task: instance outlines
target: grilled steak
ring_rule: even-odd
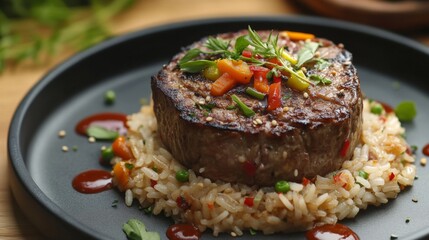
[[[287,81],[282,81],[281,96],[282,107],[270,112],[266,110],[267,101],[254,99],[245,93],[246,84],[237,86],[222,96],[211,96],[210,91],[213,81],[206,79],[201,73],[187,73],[180,70],[177,62],[184,56],[185,51],[177,55],[154,76],[151,83],[153,95],[154,109],[158,123],[158,129],[162,142],[178,161],[198,174],[211,179],[262,186],[272,186],[277,180],[301,181],[304,177],[310,179],[318,175],[324,175],[340,168],[343,162],[351,157],[354,148],[359,142],[362,118],[362,99],[359,80],[354,67],[351,63],[351,53],[328,40],[318,38],[311,40],[321,43],[316,55],[330,64],[320,68],[313,60],[304,64],[308,75],[318,75],[332,80],[331,84],[312,84],[304,91],[293,90],[285,85]],[[239,109],[229,107],[235,103],[231,100],[232,93],[237,96],[257,114],[251,117],[244,116]],[[302,48],[303,42],[292,41],[285,37],[280,37],[278,44],[284,46],[294,55]],[[220,34],[218,38],[234,41],[243,32]],[[203,47],[205,38],[187,48]],[[270,33],[263,31],[258,33],[265,37]]]

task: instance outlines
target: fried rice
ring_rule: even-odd
[[[125,203],[130,207],[135,200],[143,207],[151,206],[155,215],[162,214],[172,217],[178,222],[192,223],[202,231],[210,228],[215,237],[224,232],[240,236],[247,229],[259,230],[266,234],[304,230],[311,228],[316,225],[333,224],[342,219],[355,217],[361,209],[365,209],[370,205],[378,205],[387,203],[389,199],[396,198],[400,191],[413,184],[416,173],[413,155],[407,150],[408,146],[403,136],[405,132],[395,114],[383,111],[380,115],[371,113],[370,106],[377,103],[364,100],[362,133],[359,145],[355,148],[352,159],[345,161],[340,170],[302,182],[290,182],[290,190],[286,193],[278,193],[271,187],[248,186],[212,180],[198,176],[200,174],[188,169],[189,181],[184,183],[176,180],[176,172],[184,169],[164,147],[157,133],[157,122],[151,106],[143,106],[140,112],[129,116],[127,143],[136,159],[126,160],[115,157],[111,163],[132,164],[128,181],[125,187],[119,187],[125,194]],[[247,197],[252,199],[252,204],[245,203]],[[113,175],[113,182],[117,185],[117,179]]]

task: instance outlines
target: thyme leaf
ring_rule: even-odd
[[[196,48],[189,50],[181,60],[178,61],[179,65],[183,64],[184,63],[188,62],[200,55],[203,52],[200,49]]]
[[[182,71],[192,73],[196,73],[200,72],[206,68],[212,65],[213,65],[217,64],[213,61],[207,60],[196,60],[194,61],[188,61],[178,65],[180,66],[180,67]]]
[[[304,46],[302,47],[298,53],[298,58],[297,56],[298,63],[297,61],[296,67],[299,68],[305,63],[314,57],[314,55],[316,51],[319,46],[319,44],[315,42],[305,42]]]
[[[328,85],[332,83],[332,80],[328,78],[324,77],[320,75],[312,74],[314,75],[310,75],[309,78],[317,85],[319,84]]]

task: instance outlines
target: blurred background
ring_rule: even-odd
[[[236,16],[259,16],[304,15],[322,16],[356,22],[386,29],[416,40],[429,47],[429,0],[361,0],[357,1],[337,0],[196,0],[0,0],[0,170],[0,239],[43,239],[43,237],[25,217],[14,203],[7,183],[7,130],[14,111],[22,98],[33,85],[54,66],[72,55],[104,40],[115,36],[142,29],[168,23],[205,18],[218,18]]]

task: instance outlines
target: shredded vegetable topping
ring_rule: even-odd
[[[229,41],[219,38],[209,37],[206,41],[204,48],[195,48],[188,51],[178,62],[181,71],[191,73],[201,73],[207,79],[213,81],[210,92],[211,96],[222,96],[239,85],[248,84],[253,80],[253,88],[247,88],[245,92],[254,98],[263,101],[267,95],[267,111],[273,111],[281,106],[281,99],[280,84],[285,81],[287,87],[300,91],[306,91],[310,85],[328,85],[332,82],[329,78],[315,74],[308,74],[303,66],[308,63],[314,62],[313,66],[320,70],[327,67],[332,63],[321,58],[316,53],[320,45],[313,34],[287,31],[282,31],[275,35],[271,33],[265,39],[249,26],[248,33],[235,39],[234,45]],[[297,53],[293,53],[279,43],[279,36],[301,44],[301,48]],[[245,116],[254,115],[247,108],[243,108],[243,103],[237,104]]]

